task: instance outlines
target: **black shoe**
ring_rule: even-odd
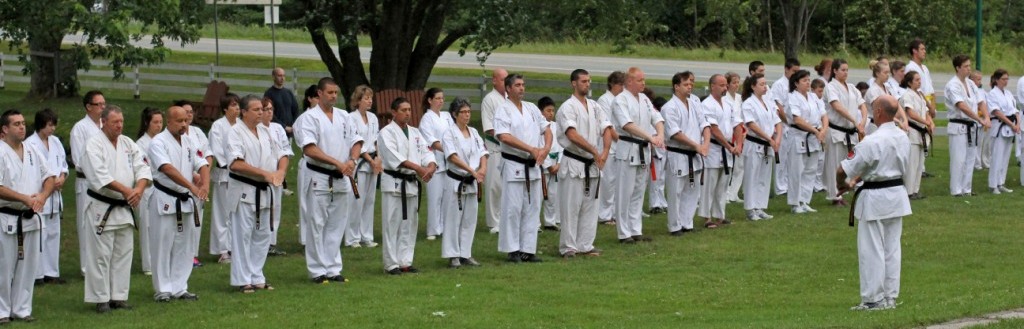
[[[181,294],[173,298],[180,300],[193,301],[199,300],[197,295],[186,291]]]
[[[543,230],[556,231],[556,232],[561,230],[560,229],[558,226],[554,225],[549,225],[551,226],[543,226]]]
[[[670,232],[669,234],[672,236],[681,236],[685,233],[688,232],[683,229],[681,229],[679,230]]]
[[[510,262],[514,263],[518,263],[522,261],[520,254],[520,252],[516,251],[518,252],[512,252],[508,253],[507,261]]]
[[[112,309],[117,309],[130,310],[134,308],[130,305],[125,302],[127,301],[121,301],[111,300],[109,303],[109,307]]]
[[[928,178],[933,177],[933,175],[927,172],[922,172],[922,175],[920,175],[924,178]]]
[[[313,283],[320,284],[328,282],[328,280],[327,276],[323,275],[310,279]]]
[[[110,307],[109,303],[97,303],[96,306],[96,312],[101,314],[108,313],[111,311],[111,307]]]
[[[635,244],[636,242],[633,238],[629,237],[628,238],[620,239],[619,240],[620,243],[625,244]]]
[[[387,274],[392,275],[401,275],[402,273],[401,269],[397,267],[390,270],[386,271]]]
[[[36,319],[30,315],[28,316],[23,317],[19,318],[17,317],[11,318],[14,320],[15,320],[28,323],[36,321]]]
[[[283,256],[287,255],[287,253],[278,249],[275,245],[271,245],[268,251],[268,256]]]
[[[407,273],[419,273],[419,270],[413,266],[409,266],[405,267],[402,267],[401,270],[402,272]]]
[[[536,254],[526,253],[521,253],[522,260],[523,262],[536,263],[543,262],[543,260],[535,255]]]
[[[348,279],[341,275],[338,275],[334,276],[326,277],[326,279],[330,281],[341,282],[348,282]]]
[[[54,277],[44,276],[43,280],[42,278],[43,283],[50,284],[65,284],[66,282],[67,281],[59,277]]]
[[[45,280],[43,279],[35,279],[34,281],[34,285],[37,286],[43,285],[45,282]]]
[[[646,242],[650,242],[653,240],[650,237],[642,235],[637,235],[632,237],[633,240],[638,241]]]

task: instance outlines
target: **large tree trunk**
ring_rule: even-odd
[[[779,8],[782,17],[785,30],[784,37],[784,51],[786,58],[791,58],[798,59],[798,53],[799,49],[806,37],[811,17],[819,4],[822,0],[778,0]]]
[[[29,57],[31,72],[30,89],[26,97],[39,99],[50,98],[60,96],[57,92],[55,80],[56,69],[55,65],[60,47],[61,40],[44,40],[47,38],[38,38],[43,40],[32,39],[29,43],[29,48],[30,52]]]

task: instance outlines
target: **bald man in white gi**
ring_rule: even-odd
[[[38,262],[41,257],[40,234],[43,223],[36,213],[42,211],[46,200],[54,190],[54,180],[41,153],[33,147],[24,145],[26,124],[23,116],[16,110],[9,110],[0,115],[0,130],[3,134],[4,143],[0,143],[0,207],[0,288],[0,325],[16,320],[31,322],[36,319],[31,316],[35,276],[38,269]]]
[[[668,154],[665,176],[669,203],[667,224],[669,233],[673,236],[678,236],[693,230],[693,221],[704,180],[704,158],[708,153],[710,148],[711,130],[703,106],[698,97],[691,93],[695,77],[692,72],[688,71],[674,74],[672,79],[673,87],[673,98],[661,109],[665,120],[665,131],[669,139],[665,142]],[[704,227],[712,228],[714,221]]]
[[[731,100],[726,98],[727,87],[727,78],[720,74],[715,74],[709,80],[710,94],[702,103],[709,126],[711,145],[706,156],[704,166],[704,172],[706,179],[700,197],[698,215],[705,218],[705,226],[709,228],[732,223],[726,218],[725,211],[728,195],[727,190],[732,180],[742,180],[742,176],[733,171],[736,163],[736,156],[740,154],[740,147],[733,145],[733,136],[742,134],[742,120],[740,107],[735,107]]]
[[[84,277],[85,271],[85,266],[88,256],[83,253],[87,250],[86,245],[87,223],[84,219],[83,211],[88,198],[85,192],[89,186],[80,166],[84,159],[85,145],[91,137],[102,134],[101,130],[100,115],[106,104],[103,94],[97,90],[93,90],[86,93],[83,99],[83,105],[87,114],[73,126],[70,137],[71,156],[72,162],[76,167],[75,195],[76,205],[76,226],[78,235],[80,256],[80,270]]]
[[[971,60],[965,55],[958,55],[953,58],[953,63],[956,73],[945,86],[944,93],[949,123],[947,130],[949,137],[950,167],[950,193],[954,196],[968,196],[975,195],[971,188],[974,167],[979,155],[980,131],[989,127],[990,123],[986,116],[979,116],[978,108],[984,104],[980,91],[968,77],[971,71]]]
[[[649,237],[643,235],[641,217],[643,199],[649,177],[650,153],[650,145],[664,149],[665,144],[661,136],[665,136],[664,119],[654,108],[650,99],[642,92],[645,87],[644,72],[638,68],[632,66],[626,74],[625,91],[617,95],[613,105],[611,121],[620,139],[615,143],[614,166],[618,167],[618,185],[616,200],[618,237],[620,242],[630,244],[639,241],[651,241]]]
[[[143,194],[152,179],[151,167],[145,162],[143,152],[129,137],[122,135],[124,119],[120,108],[109,104],[101,115],[103,134],[91,138],[87,143],[85,156],[82,166],[89,182],[88,197],[85,212],[89,230],[87,243],[89,260],[86,264],[85,302],[97,304],[97,312],[104,313],[114,309],[131,309],[127,302],[129,291],[136,219],[132,209],[139,206]]]
[[[488,153],[494,155],[489,157],[488,168],[494,168],[494,174],[485,176],[485,202],[484,213],[486,224],[490,229],[490,233],[495,234],[500,230],[500,220],[502,216],[500,203],[502,199],[503,182],[497,168],[501,168],[503,161],[502,157],[497,156],[501,151],[500,144],[494,132],[494,122],[496,110],[507,101],[506,91],[504,81],[508,74],[507,70],[497,67],[492,73],[492,83],[493,89],[483,99],[481,105],[481,121],[485,143]]]

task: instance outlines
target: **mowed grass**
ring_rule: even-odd
[[[846,226],[847,208],[831,208],[818,193],[811,205],[820,211],[810,215],[790,215],[782,197],[773,198],[768,210],[776,219],[758,222],[744,221],[740,204],[729,204],[728,215],[736,224],[715,230],[700,229],[679,238],[667,236],[664,214],[644,219],[645,232],[655,239],[651,244],[619,245],[613,226],[599,226],[596,245],[606,251],[602,257],[563,261],[557,258],[558,234],[540,232],[538,246],[544,264],[507,264],[497,249],[497,236],[489,234],[481,217],[473,251],[484,267],[449,270],[440,255],[440,241],[425,241],[421,219],[415,263],[423,273],[396,277],[383,274],[381,248],[343,249],[345,274],[351,281],[344,284],[309,284],[298,239],[296,196],[285,197],[279,244],[290,255],[269,258],[264,272],[278,290],[245,296],[229,285],[229,265],[216,264],[216,257],[207,255],[208,231],[204,226],[200,255],[206,266],[193,270],[189,290],[201,296],[198,302],[155,303],[151,278],[142,274],[138,254],[133,264],[131,302],[136,309],[98,316],[83,300],[83,283],[78,271],[78,254],[74,218],[73,184],[66,184],[61,269],[69,284],[42,286],[35,289],[34,312],[37,327],[179,328],[184,327],[502,327],[528,328],[542,327],[829,328],[908,328],[1024,306],[1024,290],[1020,285],[1024,244],[1019,233],[1024,229],[1019,210],[1022,206],[1018,167],[1011,166],[1007,185],[1019,191],[997,196],[985,193],[987,170],[975,173],[973,198],[948,197],[948,163],[946,138],[938,137],[934,156],[927,160],[928,171],[938,176],[924,180],[925,200],[913,202],[914,214],[904,220],[901,306],[897,310],[866,313],[847,310],[859,302],[855,229]],[[58,135],[66,142],[71,127],[83,114],[78,100],[25,103],[20,100],[24,91],[10,87],[0,92],[0,108],[17,107],[27,111],[30,122],[34,112],[46,106],[60,109],[61,120]],[[108,93],[107,102],[126,108],[126,135],[134,136],[142,106],[166,107],[169,99],[136,101],[127,93]],[[379,215],[374,229],[380,243]],[[294,182],[294,161],[290,175]]]

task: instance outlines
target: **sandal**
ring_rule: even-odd
[[[255,293],[255,289],[257,289],[252,285],[247,285],[239,287],[240,292],[244,294],[250,294]]]
[[[269,283],[265,283],[260,285],[255,285],[253,286],[255,290],[266,290],[271,291],[276,289]]]
[[[706,221],[704,225],[705,228],[709,229],[713,229],[718,227],[718,226],[715,222],[711,221]]]

